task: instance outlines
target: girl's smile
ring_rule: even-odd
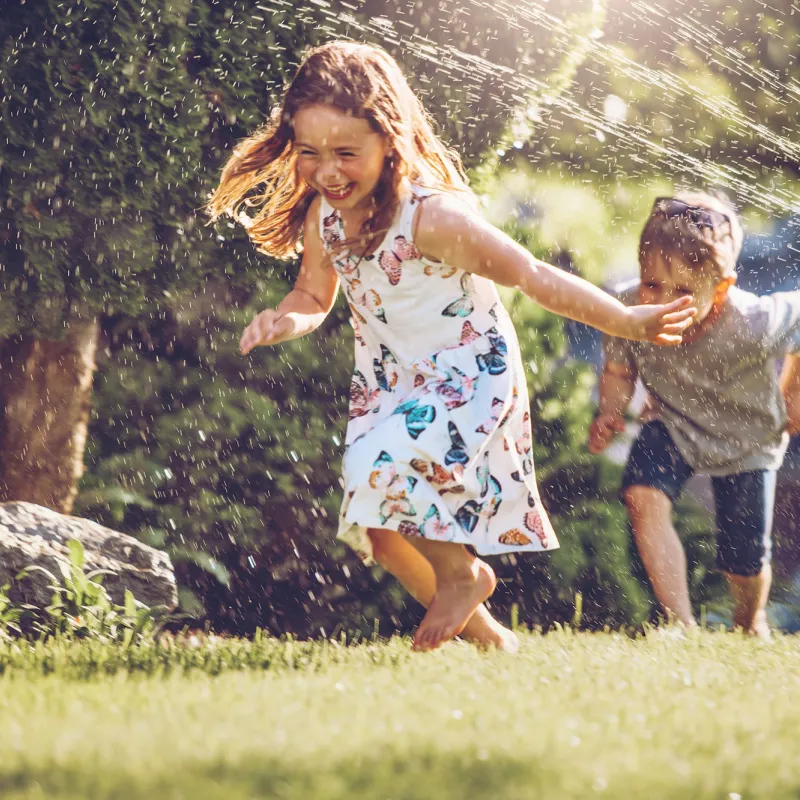
[[[323,187],[323,192],[326,198],[330,201],[340,201],[345,199],[350,196],[350,195],[357,185],[351,182],[340,187]]]

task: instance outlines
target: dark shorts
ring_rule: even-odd
[[[747,576],[757,575],[771,560],[771,531],[775,496],[776,474],[775,470],[760,470],[725,476],[711,476],[715,499],[717,526],[717,564],[720,569],[736,575]],[[672,439],[665,424],[658,420],[645,424],[630,452],[623,479],[622,492],[633,486],[647,486],[662,491],[675,504],[687,480],[694,474],[694,470],[686,463]]]

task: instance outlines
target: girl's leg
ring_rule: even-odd
[[[395,531],[384,529],[370,529],[368,533],[372,542],[374,557],[379,564],[396,578],[411,595],[427,609],[430,605],[436,590],[436,577],[430,562],[403,536]],[[467,623],[462,632],[463,637],[483,646],[492,646],[499,649],[514,652],[518,647],[518,640],[515,634],[495,620],[482,603]]]
[[[417,537],[408,540],[430,563],[434,572],[436,589],[427,612],[415,634],[413,646],[415,650],[432,650],[463,631],[467,623],[482,603],[493,593],[496,586],[496,578],[490,566],[470,553],[464,545],[448,542],[433,541]]]
[[[627,487],[624,494],[638,550],[658,601],[669,616],[690,627],[696,624],[691,608],[688,586],[685,551],[672,524],[672,503],[665,493],[649,486],[635,485]]]

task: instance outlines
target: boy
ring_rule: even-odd
[[[640,286],[622,302],[662,303],[686,295],[693,295],[698,314],[677,348],[606,337],[604,344],[606,360],[599,388],[599,412],[590,429],[589,448],[594,454],[603,451],[624,427],[623,415],[631,399],[637,377],[641,378],[650,398],[646,422],[632,448],[623,479],[622,493],[632,524],[635,540],[656,596],[668,616],[690,627],[695,624],[688,593],[685,553],[671,522],[672,508],[688,478],[697,471],[712,476],[717,518],[717,564],[726,576],[735,607],[734,624],[755,636],[769,637],[765,610],[771,582],[771,529],[776,477],[788,443],[787,417],[775,360],[787,354],[783,384],[793,418],[800,403],[800,290],[760,297],[737,289],[735,268],[744,235],[734,211],[717,198],[703,193],[683,193],[673,198],[658,198],[639,240]]]

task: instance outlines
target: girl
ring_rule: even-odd
[[[255,246],[272,257],[292,257],[302,240],[302,261],[295,286],[277,308],[260,312],[241,335],[241,352],[294,339],[317,329],[331,309],[343,281],[355,334],[355,361],[343,465],[344,494],[338,536],[389,570],[428,610],[414,637],[415,650],[431,650],[458,634],[505,649],[515,647],[515,636],[490,617],[483,604],[496,588],[493,570],[475,555],[549,550],[559,546],[540,500],[533,473],[530,414],[524,371],[515,332],[494,284],[520,288],[543,307],[617,336],[676,345],[694,313],[689,297],[664,305],[627,307],[585,281],[542,263],[480,217],[457,156],[443,146],[393,58],[375,46],[335,41],[311,51],[299,69],[273,122],[243,142],[234,152],[208,205],[213,219],[225,213],[243,221]],[[242,214],[243,206],[261,208],[253,219]]]

